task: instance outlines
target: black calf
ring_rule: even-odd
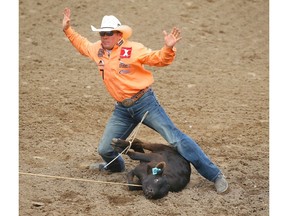
[[[151,199],[158,199],[163,197],[167,195],[169,191],[176,192],[180,191],[188,184],[190,180],[191,170],[190,163],[186,160],[175,150],[171,147],[167,145],[162,144],[158,144],[144,143],[139,140],[135,140],[131,147],[134,151],[129,150],[127,154],[131,159],[140,161],[140,164],[128,173],[128,184],[137,184],[142,185],[142,189],[146,198]],[[111,145],[112,145],[116,151],[121,152],[129,145],[129,142],[124,140],[114,138]],[[138,190],[141,187],[129,186],[129,190]],[[151,153],[145,153],[144,149],[149,150]],[[136,179],[134,178],[136,175]]]

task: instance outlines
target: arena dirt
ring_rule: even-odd
[[[142,1],[138,0],[120,1],[113,0],[109,1],[75,0],[25,1],[19,0],[19,110],[20,118],[19,168],[20,172],[94,180],[102,183],[88,182],[25,175],[19,174],[19,215],[47,216],[96,215],[196,215],[200,216],[215,215],[268,215],[269,211],[269,34],[269,0],[245,0],[237,1],[215,0],[178,0]],[[108,95],[98,74],[95,63],[79,54],[66,38],[62,30],[63,11],[66,6],[72,9],[71,25],[80,33],[93,42],[100,38],[91,32],[90,25],[99,26],[103,16],[113,14],[126,24],[133,28],[132,40],[139,42],[153,49],[160,49],[163,45],[163,30],[169,31],[174,25],[181,29],[183,38],[177,45],[177,56],[172,65],[163,68],[147,67],[153,71],[155,82],[152,86],[159,100],[171,118],[180,129],[195,139],[206,153],[224,172],[230,185],[228,193],[220,195],[215,192],[213,184],[202,177],[192,168],[191,181],[185,189],[178,193],[171,193],[165,198],[155,201],[145,199],[141,191],[131,192],[123,185],[117,185],[102,182],[126,183],[126,174],[136,163],[124,155],[127,167],[124,173],[108,175],[86,169],[87,164],[101,160],[95,150],[114,105],[113,99]],[[166,143],[159,135],[142,125],[137,138],[150,142]]]

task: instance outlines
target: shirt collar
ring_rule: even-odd
[[[123,38],[119,40],[117,44],[119,47],[124,43],[124,39]]]

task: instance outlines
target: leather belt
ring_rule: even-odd
[[[124,99],[122,102],[118,102],[118,104],[120,104],[125,107],[127,108],[130,107],[145,94],[150,88],[151,87],[146,87],[146,88],[141,90],[130,98]]]

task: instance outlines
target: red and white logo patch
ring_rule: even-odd
[[[130,58],[131,56],[132,51],[132,47],[127,47],[129,48],[125,47],[122,47],[121,50],[120,54],[120,58]]]

